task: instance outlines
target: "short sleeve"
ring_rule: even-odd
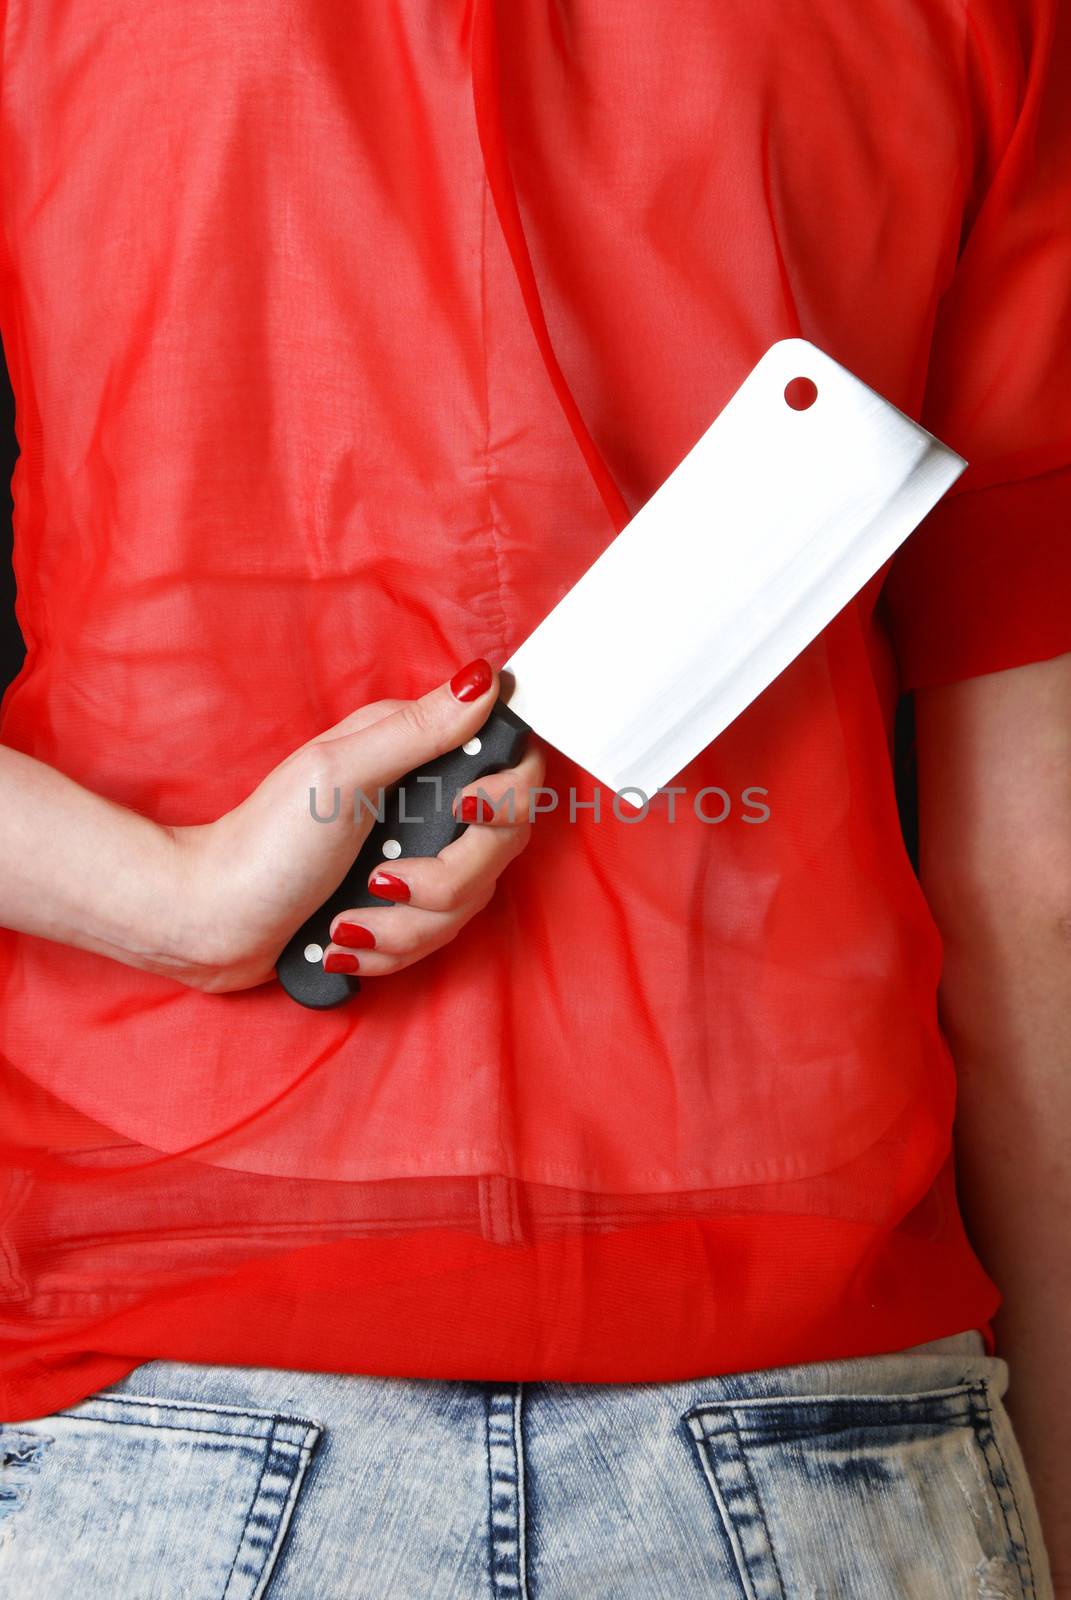
[[[885,580],[883,598],[904,689],[948,682],[1071,652],[1071,46],[1071,9],[1061,0],[988,0],[967,13],[968,69],[981,123],[975,149],[992,151],[949,286],[938,304],[921,423],[968,460],[968,468],[897,554]]]

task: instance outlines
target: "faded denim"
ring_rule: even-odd
[[[0,1425],[0,1596],[56,1600],[475,1600],[990,1600],[1050,1600],[1053,1588],[1034,1497],[1003,1400],[1010,1371],[973,1330],[896,1353],[665,1383],[605,1384],[399,1379],[149,1360],[107,1390],[42,1419]]]

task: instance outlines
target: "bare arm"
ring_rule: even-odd
[[[176,842],[172,831],[135,812],[91,792],[53,768],[18,751],[0,745],[0,925],[108,955],[128,964],[160,971],[183,958],[187,935],[182,926]]]
[[[86,789],[50,766],[0,745],[0,925],[108,956],[211,993],[250,987],[272,977],[275,959],[290,936],[341,881],[372,825],[372,810],[354,803],[355,794],[375,805],[380,788],[469,739],[487,718],[497,691],[497,676],[481,661],[475,695],[463,672],[416,701],[374,701],[289,754],[233,809],[211,823],[170,828]],[[451,940],[491,897],[497,877],[529,837],[528,789],[541,783],[544,758],[534,739],[518,765],[463,792],[512,793],[515,807],[494,812],[429,860],[391,861],[391,874],[409,890],[406,905],[343,912],[333,920],[328,954],[348,958],[354,971],[359,959],[335,940],[345,919],[365,929],[359,966],[365,976],[381,976],[413,963]],[[316,812],[330,818],[336,788],[340,802],[335,820],[317,821],[310,807],[310,790],[317,792]]]
[[[999,1352],[1010,1364],[1007,1404],[1034,1484],[1058,1592],[1071,1595],[1071,1166],[1071,654],[1053,660],[917,692],[921,880],[944,937],[945,963],[940,995],[944,1026],[956,1059],[959,1087],[955,1133],[958,1184],[965,1223],[980,1258],[1005,1297],[994,1323]]]

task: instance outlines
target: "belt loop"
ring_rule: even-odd
[[[481,1235],[490,1242],[502,1244],[518,1244],[526,1242],[526,1233],[520,1212],[516,1180],[501,1174],[490,1174],[477,1177]]]

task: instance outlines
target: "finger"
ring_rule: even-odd
[[[387,698],[362,705],[350,713],[334,725],[324,730],[308,743],[314,744],[362,729],[397,711],[406,703],[403,699]]]
[[[377,908],[363,907],[341,912],[331,922],[331,942],[324,948],[325,969],[358,972],[363,976],[379,976],[398,970],[420,959],[453,940],[469,920],[486,906],[493,893],[493,883],[487,891],[449,913],[434,912],[406,905]],[[335,958],[332,966],[327,965],[329,958]]]
[[[512,767],[486,776],[459,791],[454,803],[454,814],[462,822],[494,826],[507,826],[533,820],[532,802],[535,791],[540,790],[545,772],[545,755],[543,749],[534,739],[520,761]]]
[[[399,710],[406,702],[395,699],[386,699],[366,704],[356,709],[340,721],[288,753],[273,771],[291,768],[297,760],[306,756],[308,752],[334,747],[334,742],[339,735],[351,733],[370,725]]]
[[[338,771],[359,788],[386,786],[427,764],[433,758],[459,747],[479,729],[489,716],[498,688],[498,673],[481,657],[458,671],[452,679],[417,699],[405,701],[396,710],[366,726],[319,742],[329,751]]]
[[[440,912],[451,912],[484,892],[526,844],[531,831],[531,824],[525,822],[510,826],[503,825],[492,828],[468,828],[454,841],[434,856],[404,858],[382,862],[369,876],[368,885],[371,892],[384,900]]]

